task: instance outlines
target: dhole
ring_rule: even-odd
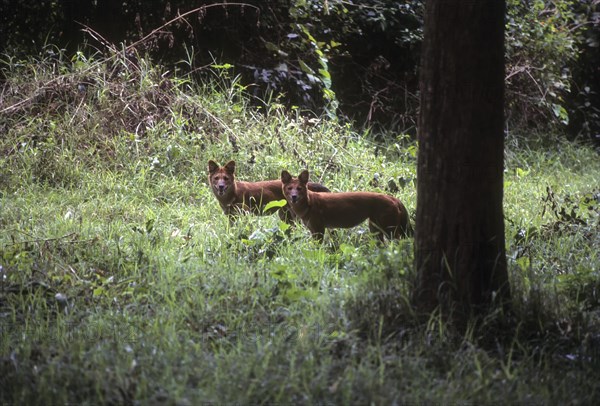
[[[397,238],[408,236],[412,234],[408,213],[403,204],[395,197],[379,193],[369,192],[347,192],[323,194],[310,192],[307,188],[309,173],[306,169],[295,179],[285,169],[281,174],[281,181],[283,185],[283,192],[288,204],[297,217],[306,225],[314,237],[319,240],[323,239],[325,228],[350,228],[358,225],[368,218],[370,231],[378,234],[379,239],[383,241],[384,237]]]
[[[222,167],[211,159],[208,162],[209,181],[211,188],[223,211],[227,215],[232,219],[234,215],[240,212],[250,212],[256,214],[262,215],[264,206],[272,201],[284,199],[282,188],[281,180],[273,180],[254,182],[244,182],[235,180],[235,162],[231,161]],[[264,214],[271,214],[277,210],[281,219],[289,223],[295,218],[287,205],[282,208],[274,208]],[[330,192],[326,187],[317,183],[309,183],[308,186],[312,191],[319,192]]]

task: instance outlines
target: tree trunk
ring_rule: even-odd
[[[496,299],[507,300],[510,295],[506,265],[503,211],[503,170],[504,22],[505,0],[468,0],[452,1],[428,0],[426,4],[425,27],[420,84],[421,102],[418,138],[419,142],[415,256],[418,275],[413,298],[416,309],[428,313],[439,307],[443,312],[464,321],[472,314],[482,312]]]

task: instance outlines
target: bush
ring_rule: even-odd
[[[541,127],[567,127],[574,116],[577,122],[570,125],[571,131],[591,136],[591,127],[598,127],[599,111],[592,102],[598,89],[593,89],[593,63],[600,61],[597,55],[599,18],[593,11],[598,2],[590,0],[583,1],[575,0],[560,1],[550,0],[508,0],[508,18],[506,28],[506,93],[508,117],[510,125],[524,128]]]
[[[241,85],[249,86],[255,104],[264,105],[274,97],[288,108],[296,106],[319,114],[324,111],[366,127],[380,127],[415,134],[418,108],[418,69],[423,31],[423,0],[394,1],[390,0],[342,1],[299,0],[249,1],[243,6],[232,3],[197,2],[194,9],[185,0],[173,0],[167,3],[130,0],[119,2],[95,2],[88,0],[73,2],[41,1],[33,4],[0,0],[0,47],[9,51],[9,58],[46,53],[43,58],[57,53],[47,43],[56,44],[70,56],[82,50],[88,55],[99,50],[112,53],[119,42],[135,43],[134,53],[150,55],[171,70],[192,72],[195,80],[202,80],[211,74],[205,67],[212,65],[228,68],[232,77],[239,76]],[[572,134],[595,138],[600,134],[600,103],[599,74],[600,3],[596,0],[508,0],[506,31],[506,83],[507,117],[511,129],[535,127],[569,129]]]

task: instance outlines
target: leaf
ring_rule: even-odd
[[[302,30],[309,40],[311,42],[316,44],[317,41],[316,40],[310,33],[306,25],[302,24],[300,26]]]
[[[331,87],[332,82],[331,81],[331,76],[328,71],[327,71],[323,69],[319,69],[319,73],[321,74],[321,78],[324,85],[327,89],[330,89]]]
[[[331,79],[331,75],[330,74],[327,70],[323,69],[319,69],[318,71],[324,79]]]
[[[356,252],[356,248],[353,246],[345,243],[341,243],[343,244],[340,244],[339,249],[340,252],[345,255],[351,255],[355,253]]]
[[[531,170],[525,170],[521,168],[517,167],[516,170],[516,175],[518,178],[522,178],[528,175],[530,171]]]
[[[287,203],[288,202],[284,199],[280,200],[275,200],[268,203],[263,209],[263,213],[265,213],[274,208],[279,208],[284,207]]]
[[[279,47],[271,42],[265,41],[265,46],[269,51],[278,53],[279,51]]]
[[[558,118],[561,123],[567,126],[569,122],[569,118],[567,110],[562,106],[558,104],[552,104],[552,109],[554,114],[556,118]]]
[[[226,63],[224,64],[215,64],[211,65],[212,68],[217,69],[230,69],[234,67],[233,65]]]
[[[416,158],[418,153],[418,149],[417,145],[411,145],[407,148],[407,152],[411,157]]]
[[[300,67],[302,71],[308,74],[313,74],[314,76],[314,70],[304,62],[302,60],[298,60]]]
[[[278,226],[280,231],[282,232],[286,232],[291,226],[291,225],[283,221],[280,221]]]

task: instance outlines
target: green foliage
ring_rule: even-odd
[[[207,66],[221,66],[254,96],[251,103],[267,105],[273,98],[288,108],[298,108],[352,121],[367,128],[415,134],[418,108],[418,70],[423,29],[423,0],[394,1],[390,0],[345,1],[337,0],[249,1],[243,4],[200,1],[193,6],[183,0],[172,0],[168,3],[131,0],[100,2],[89,0],[64,2],[46,1],[32,2],[0,1],[0,47],[7,55],[2,58],[25,59],[29,54],[49,59],[70,56],[83,60],[82,49],[88,54],[90,49],[113,53],[125,43],[134,60],[117,62],[122,65],[135,63],[136,54],[150,55],[167,66],[161,74],[171,71],[190,73],[189,80],[205,80],[214,74]],[[593,139],[600,133],[599,73],[596,68],[599,64],[600,23],[597,17],[600,5],[594,0],[508,0],[507,5],[506,46],[506,89],[508,125],[511,130],[541,127],[564,130]],[[106,75],[119,74],[117,66],[106,69]],[[148,117],[160,118],[161,112],[149,112]],[[149,100],[158,109],[163,101]],[[59,48],[49,47],[48,43],[59,44]]]
[[[380,125],[408,130],[415,126],[417,82],[416,74],[419,57],[419,46],[422,39],[422,0],[407,1],[402,3],[386,0],[373,0],[357,2],[347,1],[330,1],[326,2],[301,0],[292,2],[290,16],[295,23],[292,27],[299,27],[305,32],[310,29],[312,34],[308,39],[316,55],[310,57],[313,67],[328,61],[328,65],[320,68],[331,73],[323,83],[322,90],[327,99],[330,90],[335,90],[341,106],[341,113],[361,122],[367,126]],[[303,37],[292,33],[290,45],[299,44],[302,48],[312,49],[302,42]],[[327,84],[331,80],[331,89]]]
[[[381,121],[400,124],[404,129],[413,127],[416,107],[418,47],[422,34],[421,0],[413,0],[399,4],[391,0],[347,1],[250,1],[244,4],[230,3],[198,2],[196,10],[183,0],[170,1],[168,5],[138,0],[125,0],[118,4],[81,0],[74,4],[43,1],[29,6],[21,5],[14,10],[0,10],[0,14],[9,20],[0,30],[0,45],[19,57],[37,52],[46,43],[56,43],[73,55],[87,42],[103,51],[118,47],[121,42],[134,43],[137,52],[150,54],[177,69],[184,68],[202,77],[202,67],[212,64],[232,66],[242,77],[244,85],[253,84],[253,94],[260,99],[269,99],[272,93],[288,107],[295,106],[329,114],[353,116],[370,126]],[[28,18],[8,18],[16,13]],[[399,116],[399,108],[406,112]],[[39,30],[29,30],[34,25]]]
[[[579,34],[578,41],[579,54],[576,64],[572,67],[573,75],[571,94],[568,100],[568,109],[570,117],[569,130],[571,134],[578,135],[600,142],[600,89],[598,85],[600,81],[600,72],[597,68],[600,64],[600,18],[600,2],[593,0],[584,0],[574,4],[573,10],[580,22],[581,30],[576,30]]]
[[[588,17],[578,9],[580,1],[571,0],[567,1],[541,0],[530,1],[510,0],[508,4],[508,19],[506,27],[507,78],[507,100],[510,121],[513,125],[527,127],[539,126],[544,127],[561,125],[565,128],[569,123],[568,100],[575,96],[573,86],[580,86],[575,80],[573,74],[583,49],[584,33],[589,23]]]
[[[365,223],[354,229],[328,232],[323,245],[316,244],[302,225],[289,227],[274,216],[240,216],[230,225],[206,183],[206,161],[235,159],[240,180],[275,179],[283,168],[295,173],[304,168],[332,190],[373,190],[396,194],[414,215],[416,200],[414,184],[417,146],[407,134],[387,134],[380,142],[326,117],[308,118],[273,101],[265,107],[251,107],[245,89],[227,66],[215,66],[212,81],[196,83],[186,76],[170,76],[146,57],[119,52],[105,56],[16,60],[2,66],[6,77],[0,126],[8,129],[0,145],[0,404],[61,403],[311,403],[359,404],[416,403],[491,403],[502,397],[507,403],[597,403],[599,311],[597,288],[600,249],[597,199],[600,164],[593,149],[557,138],[543,145],[512,135],[507,140],[505,186],[508,252],[514,303],[512,314],[493,313],[461,335],[435,313],[425,322],[415,317],[409,304],[414,276],[411,238],[379,245]]]

